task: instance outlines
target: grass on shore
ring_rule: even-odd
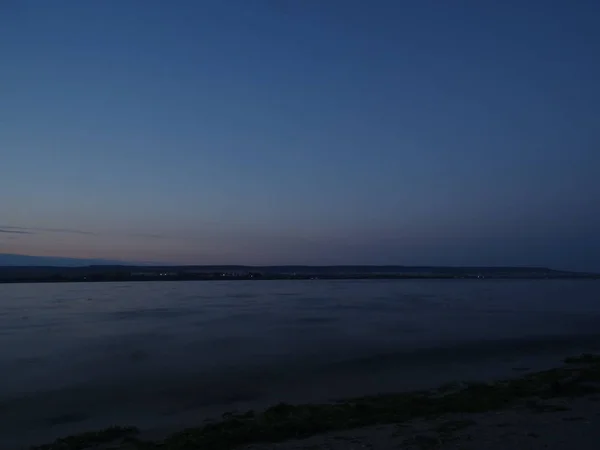
[[[242,445],[263,442],[272,442],[305,437],[321,433],[381,424],[401,423],[417,418],[437,417],[449,413],[476,413],[506,408],[528,400],[583,396],[600,392],[600,356],[585,354],[577,357],[567,358],[563,367],[530,374],[517,378],[488,383],[469,383],[453,385],[431,390],[362,397],[332,403],[291,405],[282,403],[260,412],[230,413],[223,415],[222,419],[175,433],[160,442],[147,442],[136,438],[138,430],[132,427],[112,427],[101,431],[84,433],[59,439],[50,444],[32,447],[32,450],[83,450],[97,447],[107,443],[121,442],[109,448],[140,450],[228,450]]]

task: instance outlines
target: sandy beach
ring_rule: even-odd
[[[474,414],[450,414],[436,419],[416,420],[402,424],[373,426],[347,431],[333,432],[304,439],[271,444],[254,445],[243,447],[244,450],[393,450],[401,449],[410,450],[508,450],[569,450],[573,449],[588,450],[597,449],[600,442],[600,396],[575,399],[554,401],[550,403],[526,403],[506,410]]]
[[[600,438],[600,403],[600,357],[589,354],[565,359],[563,366],[548,370],[526,373],[507,379],[484,383],[480,382],[450,383],[434,389],[361,397],[320,404],[278,404],[262,411],[230,412],[215,420],[162,437],[154,436],[131,427],[118,427],[61,438],[52,443],[36,447],[35,450],[142,449],[192,450],[242,449],[249,450],[352,449],[416,449],[420,450],[449,449],[597,449]]]

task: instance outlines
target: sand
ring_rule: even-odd
[[[565,365],[554,369],[517,375],[513,378],[484,383],[478,382],[453,383],[428,390],[352,398],[331,403],[313,404],[279,404],[265,410],[227,413],[221,418],[204,424],[197,422],[195,426],[165,437],[151,436],[142,430],[114,428],[69,437],[39,449],[46,450],[104,450],[113,449],[132,450],[160,448],[166,450],[222,450],[226,449],[259,450],[342,449],[413,449],[422,450],[445,449],[600,449],[600,398],[600,356],[587,354],[565,360]],[[294,436],[310,436],[303,439]]]
[[[304,439],[271,444],[249,445],[241,449],[246,450],[396,450],[400,449],[413,450],[556,450],[600,450],[600,397],[590,397],[582,399],[556,400],[531,403],[527,402],[517,407],[506,410],[474,414],[455,414],[444,416],[434,420],[416,420],[400,425],[384,425],[324,434]]]

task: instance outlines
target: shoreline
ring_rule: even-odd
[[[596,398],[600,391],[600,356],[585,354],[565,359],[564,366],[488,383],[478,382],[450,383],[434,389],[351,398],[335,402],[293,405],[282,403],[259,412],[253,411],[224,413],[219,421],[208,421],[204,424],[152,440],[134,427],[117,427],[60,438],[52,443],[30,448],[37,450],[86,450],[90,448],[143,449],[188,450],[232,449],[252,445],[256,448],[271,448],[267,442],[283,442],[300,439],[327,439],[327,433],[358,430],[362,433],[374,426],[381,430],[418,421],[434,421],[458,415],[488,414],[500,411],[513,411],[517,408],[554,412],[566,411],[571,407],[563,403]],[[429,442],[432,448],[440,448],[447,436],[412,442],[419,447]],[[586,408],[595,408],[597,404],[591,402]],[[402,433],[394,432],[396,438]],[[556,401],[564,402],[557,406]]]
[[[561,280],[566,281],[579,281],[600,280],[600,275],[543,276],[487,276],[483,277],[471,276],[437,275],[393,275],[371,276],[296,276],[292,277],[274,276],[251,277],[237,276],[193,277],[148,277],[144,278],[130,277],[119,277],[100,279],[57,279],[53,278],[33,279],[0,279],[0,285],[29,284],[52,284],[75,283],[104,283],[127,282],[162,282],[195,281],[211,282],[226,281],[251,281],[255,282],[266,281],[363,281],[372,280],[376,281],[393,280],[443,280],[466,281],[553,281]]]

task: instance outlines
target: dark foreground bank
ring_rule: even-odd
[[[279,442],[278,448],[336,448],[332,441],[340,443],[339,448],[399,448],[420,448],[424,449],[451,448],[460,441],[464,440],[459,448],[485,444],[485,448],[548,448],[547,439],[557,448],[586,448],[586,434],[577,428],[598,418],[600,403],[596,403],[600,390],[600,356],[588,354],[566,359],[565,366],[492,383],[467,383],[451,384],[429,390],[355,398],[332,403],[295,405],[280,404],[259,412],[227,413],[220,419],[175,433],[161,440],[152,441],[142,436],[135,427],[118,427],[61,438],[52,443],[31,448],[38,450],[79,450],[97,448],[125,449],[206,450],[223,450],[252,445],[252,448],[273,448],[268,443]],[[512,442],[478,443],[473,441],[473,434],[483,440],[496,439],[494,433],[482,432],[480,422],[494,430],[499,440],[503,436]],[[563,436],[560,440],[541,436],[535,425],[535,421],[555,424],[546,428],[547,433]],[[562,413],[557,419],[532,419],[531,414]],[[595,449],[600,435],[594,431],[599,427],[589,427],[591,444]],[[557,442],[565,441],[574,432],[581,442],[556,446]],[[532,427],[538,431],[527,431],[524,427]],[[510,429],[514,431],[497,431],[501,428]],[[503,421],[501,417],[508,417],[511,421]],[[313,439],[304,443],[298,439]],[[469,435],[468,429],[476,430]]]

